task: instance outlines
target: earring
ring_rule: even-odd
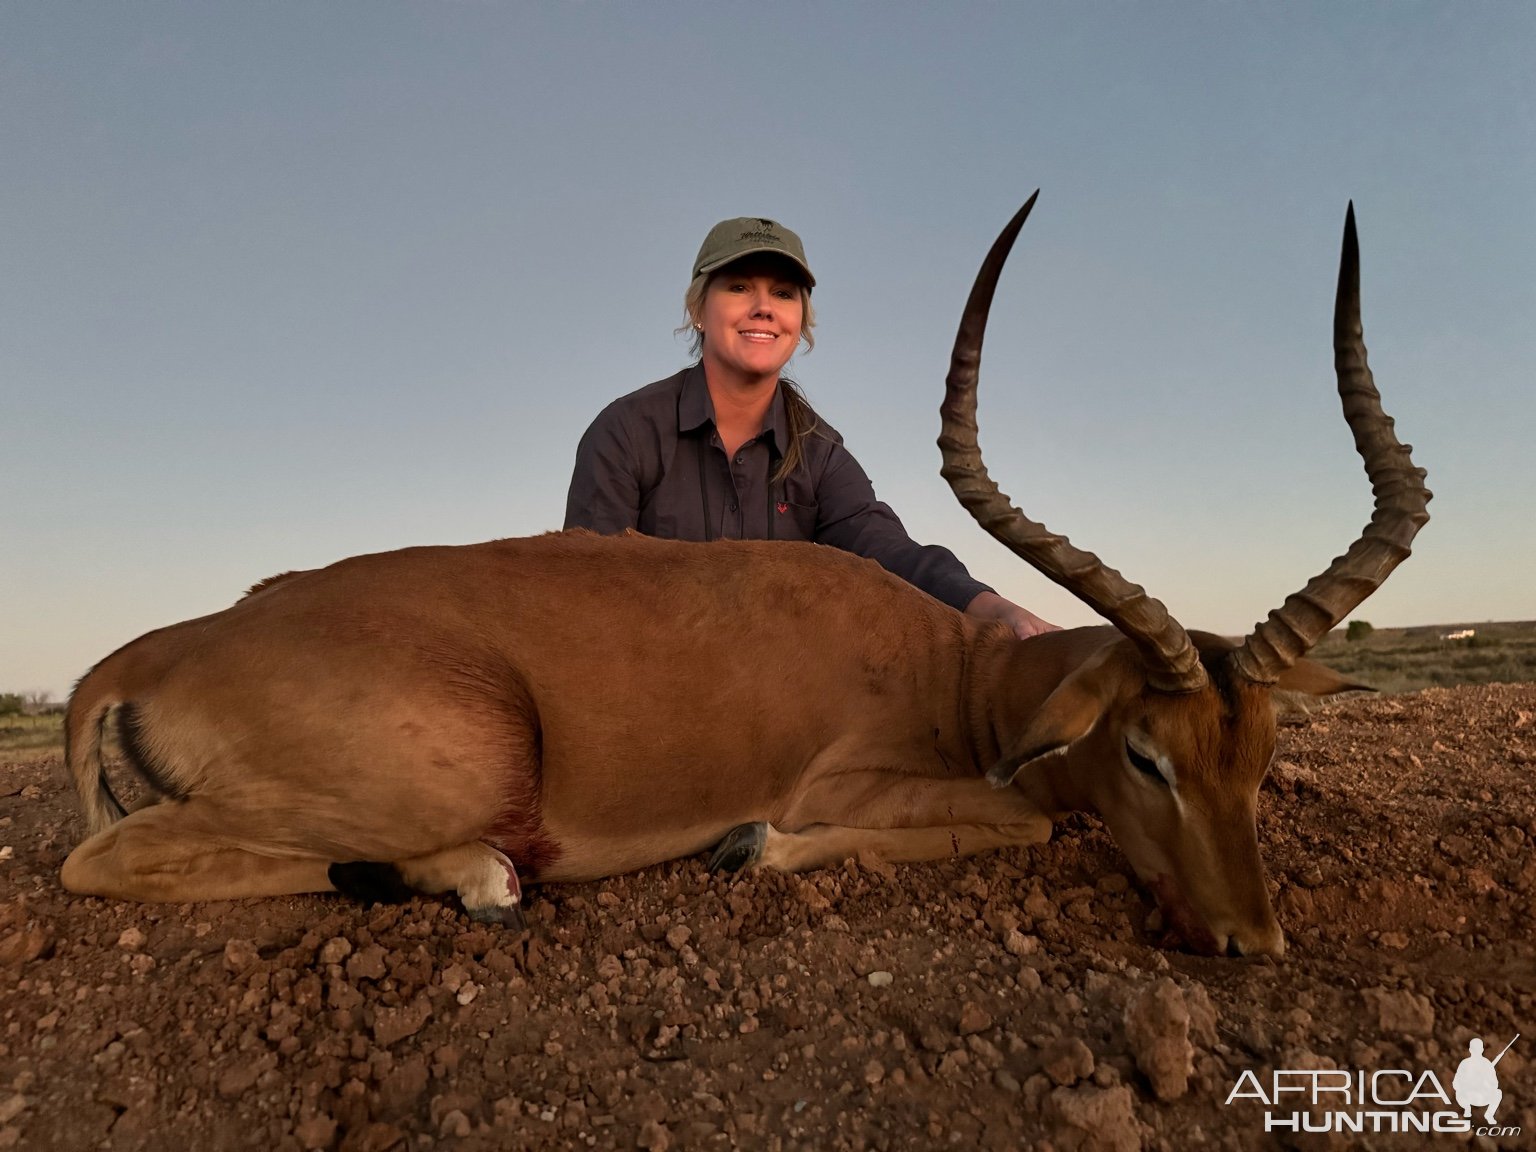
[[[693,326],[696,331],[702,331],[703,327],[702,323],[695,323]]]

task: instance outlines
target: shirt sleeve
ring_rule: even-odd
[[[632,448],[626,425],[616,408],[610,404],[591,424],[580,440],[568,493],[564,527],[589,529],[604,534],[616,534],[638,527],[640,496],[636,456]]]
[[[816,540],[877,561],[889,571],[961,612],[977,594],[993,590],[973,578],[955,554],[940,546],[919,544],[912,540],[894,511],[877,499],[867,474],[839,440],[831,451],[816,490],[818,508]]]

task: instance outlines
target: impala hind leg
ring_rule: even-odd
[[[196,797],[183,801],[167,801],[138,809],[76,847],[65,860],[60,877],[65,888],[73,893],[147,902],[193,902],[331,891],[325,859],[268,855],[229,843],[230,816]]]
[[[769,835],[781,835],[764,821],[739,825],[731,829],[715,848],[708,863],[708,870],[712,872],[735,872],[761,863]]]
[[[502,924],[515,930],[525,928],[520,884],[513,864],[505,854],[479,840],[437,853],[397,862],[404,883],[421,892],[436,893],[452,890],[457,893],[467,913],[475,920]]]
[[[396,903],[408,898],[414,892],[433,894],[455,891],[470,917],[478,921],[501,924],[517,931],[525,927],[520,884],[513,863],[503,853],[478,840],[434,853],[388,863],[362,862],[334,864],[329,868],[329,878],[337,889],[363,902]]]

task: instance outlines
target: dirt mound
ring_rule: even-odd
[[[1531,939],[1536,827],[1536,685],[1493,685],[1342,703],[1282,727],[1280,753],[1260,799],[1260,836],[1290,950],[1282,963],[1217,960],[1158,950],[1144,924],[1152,906],[1095,820],[1070,818],[1049,846],[929,866],[856,865],[811,875],[710,878],[696,859],[597,884],[533,890],[530,933],[516,937],[471,923],[455,907],[429,900],[365,910],[333,896],[182,906],[140,906],[65,897],[56,870],[81,830],[57,760],[0,767],[0,1147],[333,1149],[750,1148],[1247,1149],[1269,1140],[1304,1148],[1425,1147],[1466,1143],[1468,1135],[1374,1134],[1380,1126],[1460,1120],[1451,1081],[1474,1036],[1492,1055],[1521,1032],[1499,1064],[1498,1128],[1521,1126],[1523,1135],[1471,1135],[1474,1146],[1526,1147],[1536,1126],[1536,946]],[[1366,1113],[1363,1134],[1303,1135],[1304,1125],[1339,1127]],[[1274,1100],[1275,1074],[1305,1089]]]

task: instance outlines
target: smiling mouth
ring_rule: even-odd
[[[764,343],[770,343],[778,338],[777,334],[758,330],[739,330],[738,334],[745,339],[753,342]]]

